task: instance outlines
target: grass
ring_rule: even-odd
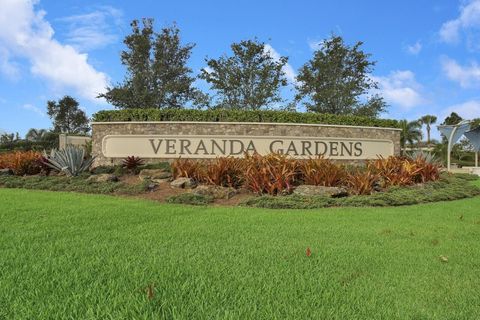
[[[316,319],[480,319],[480,209],[480,197],[454,201],[393,208],[334,208],[311,210],[271,210],[267,209],[183,206],[107,196],[0,188],[0,319]],[[309,258],[305,254],[307,246],[313,251]],[[441,262],[440,256],[448,257],[448,262]]]

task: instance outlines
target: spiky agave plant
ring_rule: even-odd
[[[52,149],[49,155],[45,151],[43,155],[47,161],[44,163],[56,171],[63,172],[68,176],[76,176],[83,172],[87,171],[90,167],[94,161],[94,157],[86,159],[85,156],[85,151],[82,147],[78,147],[70,145],[60,150]]]

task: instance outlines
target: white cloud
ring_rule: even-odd
[[[58,21],[66,24],[66,41],[78,50],[90,50],[104,47],[118,40],[118,33],[115,26],[119,26],[122,22],[122,12],[119,10],[109,6],[103,6],[98,9],[90,13],[74,15],[58,19]]]
[[[455,112],[459,115],[464,119],[470,120],[476,118],[480,117],[480,101],[478,100],[470,100],[463,103],[454,105],[447,108],[442,112],[443,117],[441,118],[444,118],[453,112]]]
[[[379,92],[385,99],[389,103],[408,109],[427,102],[425,98],[423,98],[420,92],[421,86],[415,79],[415,74],[411,71],[407,70],[399,71],[400,70],[391,72],[389,76],[379,77],[373,77],[371,78],[379,83]]]
[[[71,46],[62,44],[54,39],[54,31],[49,23],[45,18],[46,13],[42,10],[35,10],[34,6],[38,2],[34,0],[21,1],[17,0],[2,0],[0,15],[0,47],[8,53],[10,57],[24,58],[29,62],[31,73],[47,80],[52,86],[62,88],[66,87],[74,89],[80,96],[99,102],[95,98],[99,93],[104,91],[108,81],[106,74],[98,71],[88,63],[88,55],[80,52]]]
[[[422,45],[420,41],[418,41],[411,45],[408,45],[406,49],[409,54],[415,55],[419,54],[422,49]]]
[[[480,0],[474,0],[466,5],[460,8],[460,14],[457,19],[450,20],[444,23],[440,29],[439,33],[441,40],[447,43],[457,43],[460,39],[461,35],[461,31],[469,31],[480,28]]]
[[[296,78],[296,74],[292,66],[288,63],[286,63],[283,68],[282,71],[284,72],[287,79],[290,84],[296,84],[297,82]],[[279,61],[281,57],[281,55],[269,44],[265,44],[265,52],[267,52],[275,61]]]
[[[26,110],[31,111],[43,117],[46,117],[46,114],[39,108],[33,105],[29,104],[25,104],[21,107]]]
[[[0,48],[0,73],[2,73],[10,79],[12,80],[16,80],[19,78],[20,72],[17,65],[14,62],[10,61],[10,59],[9,54],[7,50],[1,47]]]
[[[443,57],[441,61],[443,71],[449,79],[459,83],[463,88],[473,87],[474,86],[480,84],[480,66],[474,61],[469,64],[471,65],[463,66],[461,65],[454,60],[447,57]]]

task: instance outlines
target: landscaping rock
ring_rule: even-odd
[[[175,180],[170,183],[171,187],[176,188],[188,189],[192,189],[196,187],[197,186],[196,182],[192,179],[190,178],[182,177]]]
[[[298,195],[305,196],[316,196],[339,197],[343,197],[348,195],[348,193],[346,189],[339,187],[328,187],[324,186],[306,185],[301,185],[296,188],[293,193]]]
[[[9,169],[10,168],[6,168],[4,169],[0,169],[0,176],[14,175],[12,174],[14,174],[13,170]]]
[[[150,192],[155,190],[157,188],[158,184],[153,182],[151,184],[150,182],[147,186],[147,191],[151,191]]]
[[[142,169],[139,174],[139,178],[142,180],[149,179],[155,182],[159,183],[168,181],[172,176],[172,172],[166,171],[162,169]]]
[[[213,197],[215,199],[229,199],[234,196],[237,192],[237,190],[233,188],[213,185],[200,185],[192,191],[193,194],[200,195],[204,195]]]
[[[95,175],[92,175],[86,179],[88,180],[86,181],[97,182],[101,182],[99,183],[106,182],[116,182],[118,181],[118,177],[116,175],[108,174],[99,174]]]

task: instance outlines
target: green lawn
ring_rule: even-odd
[[[0,319],[315,319],[480,319],[480,197],[464,200],[406,207],[386,208],[334,208],[304,211],[239,208],[180,206],[106,196],[10,189],[0,189]],[[153,297],[148,298],[148,286],[153,287]],[[305,255],[307,246],[312,250],[311,258]],[[448,257],[448,263],[439,259],[440,255]]]

